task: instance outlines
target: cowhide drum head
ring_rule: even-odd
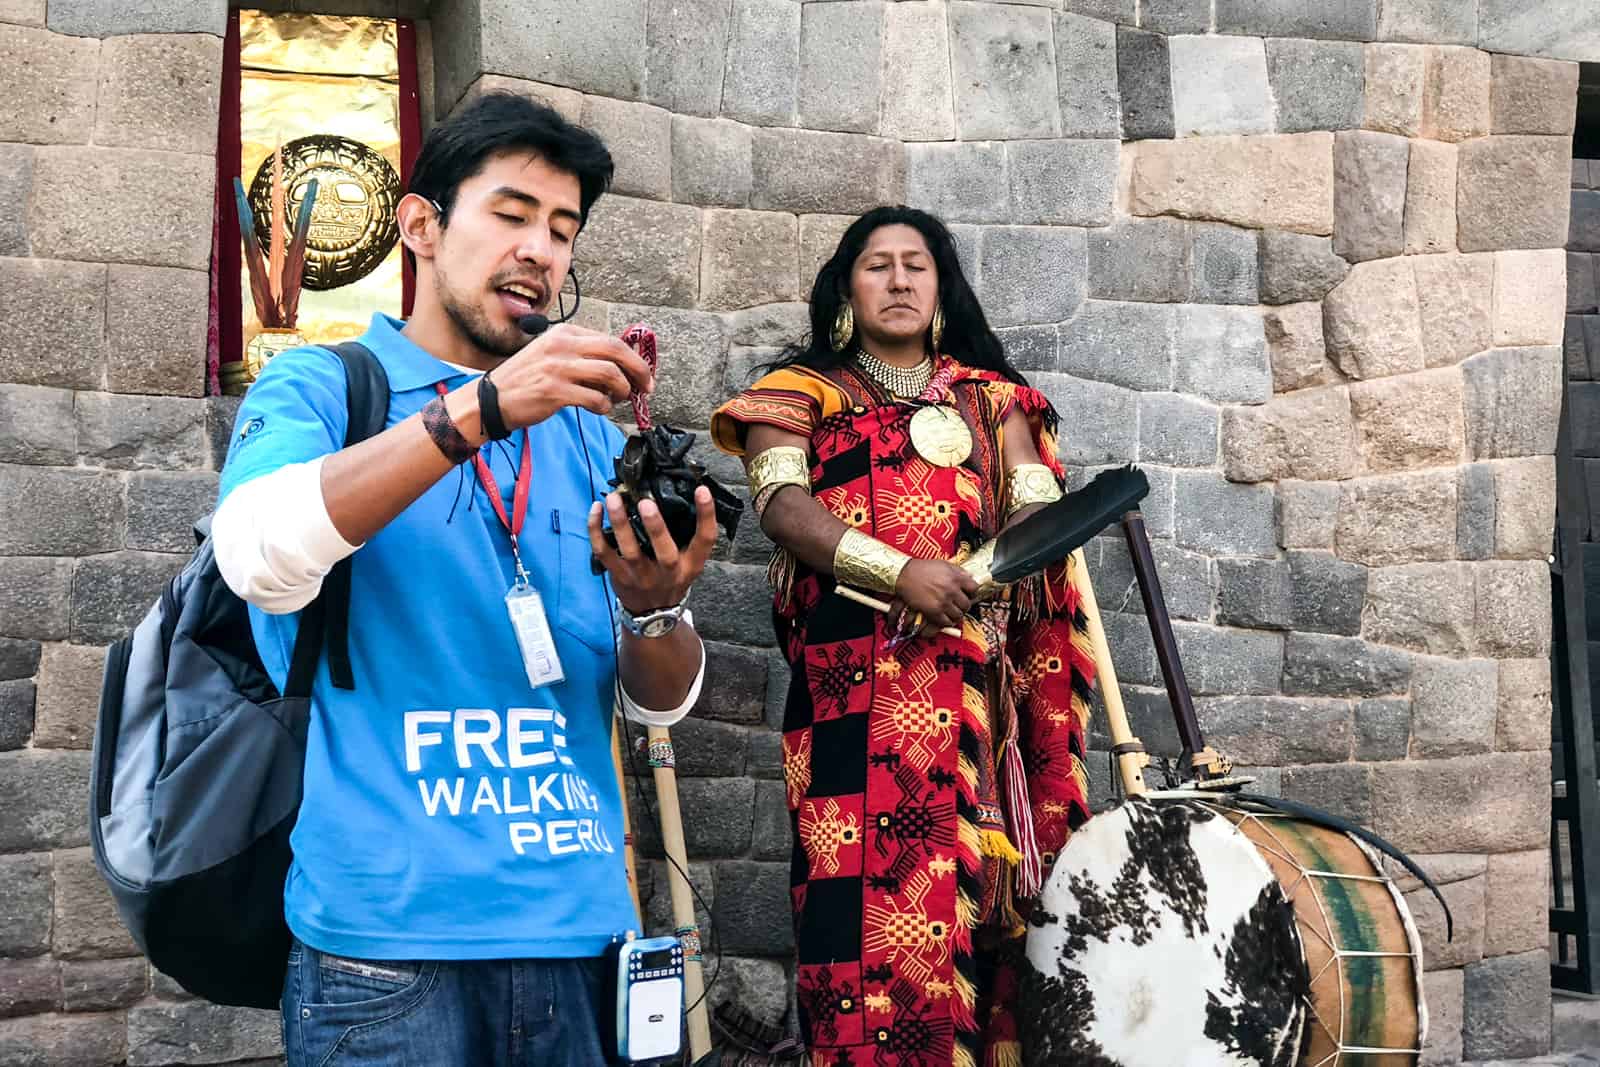
[[[1025,1063],[1053,1067],[1290,1067],[1297,1061],[1305,1023],[1308,976],[1294,912],[1267,862],[1231,822],[1206,805],[1190,801],[1138,799],[1096,816],[1074,834],[1053,868],[1028,933],[1020,1016]]]

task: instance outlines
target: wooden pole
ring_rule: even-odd
[[[1148,790],[1141,771],[1150,761],[1139,739],[1134,735],[1128,722],[1100,613],[1081,548],[1073,552],[1075,579],[1085,614],[1092,655],[1107,717],[1108,729],[1124,792],[1128,796],[1142,796]]]
[[[687,879],[688,862],[675,773],[675,761],[668,729],[650,726],[647,732],[664,852],[668,859],[668,877],[675,929],[684,946],[685,976],[685,1001],[688,1008],[688,1034],[692,1062],[697,1062],[712,1050],[707,1006],[704,999],[701,938],[696,918],[693,890]]]
[[[624,857],[626,874],[635,913],[640,923],[639,930],[642,937],[644,929],[644,914],[640,899],[637,875],[635,851],[632,836],[630,810],[627,794],[627,779],[623,773],[622,750],[623,722],[620,715],[615,715],[613,725],[613,758],[621,794],[624,840]]]

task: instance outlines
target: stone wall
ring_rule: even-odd
[[[1359,818],[1422,858],[1456,911],[1457,939],[1445,945],[1436,905],[1411,896],[1429,949],[1430,1063],[1534,1054],[1548,1046],[1549,995],[1544,943],[1549,728],[1547,587],[1575,64],[1490,55],[1493,50],[1596,59],[1600,19],[1583,4],[1463,3],[1357,0],[1066,0],[1011,4],[934,0],[436,0],[431,6],[437,112],[493,86],[534,93],[606,136],[620,162],[615,194],[602,201],[578,247],[589,325],[653,324],[667,362],[657,414],[691,428],[804,324],[804,298],[814,271],[854,212],[899,199],[939,212],[955,226],[969,274],[1014,359],[1058,404],[1075,477],[1132,459],[1152,476],[1146,517],[1203,726],[1267,787]],[[276,1055],[276,1019],[192,1002],[133,956],[84,849],[84,786],[102,645],[128,628],[183,557],[189,519],[208,507],[229,408],[200,396],[222,1],[0,0],[0,514],[0,1063],[228,1062]],[[721,548],[695,596],[713,673],[697,715],[675,732],[693,875],[720,943],[722,976],[714,992],[774,1017],[787,1003],[787,836],[778,730],[786,674],[772,647],[760,533],[752,524]],[[1105,537],[1089,553],[1135,727],[1158,752],[1177,749],[1124,549]],[[643,889],[657,929],[670,913],[651,820],[635,805]],[[396,14],[394,3],[297,3],[302,8]],[[720,479],[739,485],[737,465],[707,453]]]

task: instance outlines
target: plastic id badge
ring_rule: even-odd
[[[505,598],[508,614],[522,657],[530,685],[536,688],[558,683],[564,680],[564,673],[550,629],[540,594],[530,585],[519,583],[509,590]]]

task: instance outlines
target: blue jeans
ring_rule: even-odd
[[[296,940],[289,956],[282,1003],[284,1044],[289,1067],[595,1067],[606,1063],[600,1043],[602,973],[600,959],[489,960],[485,961],[372,961],[347,959],[318,952]]]

